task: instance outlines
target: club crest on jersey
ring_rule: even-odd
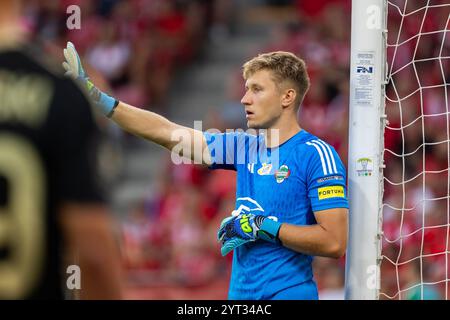
[[[261,168],[259,169],[258,169],[257,173],[260,175],[270,175],[272,170],[272,164],[263,163]]]
[[[277,183],[281,183],[290,176],[290,171],[287,165],[283,165],[275,172],[275,176]]]

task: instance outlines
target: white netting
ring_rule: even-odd
[[[383,226],[380,299],[446,299],[450,297],[449,282],[450,188],[449,94],[450,74],[450,0],[439,1],[409,0],[393,0],[388,2],[387,71],[388,83],[386,87],[386,111],[388,122],[385,132],[385,143],[384,156],[386,167],[384,173]]]

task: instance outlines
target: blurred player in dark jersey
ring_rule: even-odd
[[[0,0],[0,299],[61,299],[70,295],[85,299],[121,299],[121,278],[119,252],[112,233],[112,220],[105,207],[95,179],[96,173],[96,151],[95,142],[98,131],[87,99],[74,83],[40,61],[39,53],[25,45],[25,37],[21,36],[19,24],[21,1],[11,0]],[[76,281],[71,276],[80,276],[81,290],[71,291],[67,288],[67,280],[76,286]],[[72,264],[77,267],[67,269]]]

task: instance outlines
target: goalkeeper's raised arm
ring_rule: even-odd
[[[209,152],[203,152],[207,146],[203,132],[179,125],[170,121],[158,114],[129,105],[116,99],[101,91],[92,83],[84,70],[80,59],[74,45],[69,41],[64,52],[65,62],[63,62],[63,66],[66,71],[66,75],[71,77],[83,86],[87,91],[95,107],[102,113],[110,118],[126,131],[156,143],[172,151],[178,145],[179,155],[185,157],[192,159],[196,163],[211,164]],[[201,150],[193,148],[196,146],[201,146]]]

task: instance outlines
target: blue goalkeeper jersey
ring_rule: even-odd
[[[264,135],[252,135],[242,132],[205,134],[212,161],[211,169],[227,169],[237,171],[237,183],[235,213],[250,213],[268,216],[282,223],[298,225],[310,225],[316,223],[313,212],[334,208],[348,208],[345,168],[334,148],[305,130],[301,131],[276,148],[265,148]],[[313,283],[312,256],[296,252],[279,244],[275,244],[262,240],[258,240],[243,245],[235,249],[234,253],[228,299],[274,299],[281,291],[289,292],[289,288],[302,288],[301,284]],[[303,295],[293,294],[290,299],[297,299]]]

